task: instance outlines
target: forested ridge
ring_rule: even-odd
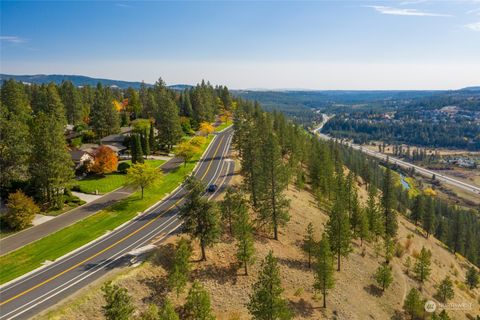
[[[341,256],[348,253],[348,238],[369,234],[376,239],[383,237],[385,244],[394,240],[396,235],[396,213],[403,214],[424,230],[426,237],[433,235],[447,245],[453,253],[460,253],[477,265],[480,265],[480,216],[476,210],[466,210],[440,199],[422,193],[412,198],[400,184],[394,183],[392,169],[358,151],[333,142],[325,142],[306,134],[303,128],[290,122],[280,113],[264,113],[258,104],[248,103],[241,103],[236,111],[235,122],[235,141],[242,160],[242,170],[245,180],[245,187],[249,194],[252,205],[259,213],[258,221],[272,221],[270,225],[275,235],[275,229],[288,220],[288,205],[275,195],[281,195],[280,191],[289,181],[303,186],[308,181],[317,197],[320,205],[329,208],[331,216],[337,222],[335,231],[331,231],[330,243],[333,251],[337,253],[339,262]],[[359,208],[357,192],[352,186],[356,177],[361,177],[370,193],[370,207]],[[363,215],[367,215],[368,229],[363,231]],[[265,211],[263,200],[270,203],[270,211]],[[345,176],[343,166],[349,168],[349,173]],[[270,185],[272,175],[277,183]],[[334,239],[343,235],[344,239]]]

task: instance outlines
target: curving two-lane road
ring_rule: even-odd
[[[163,201],[154,206],[138,217],[107,235],[55,262],[24,277],[3,286],[0,290],[0,320],[13,319],[26,319],[35,315],[103,276],[112,269],[128,264],[129,260],[125,255],[131,251],[145,246],[153,242],[159,242],[180,227],[181,223],[178,218],[178,209],[182,204],[187,191],[183,187],[179,187]],[[233,130],[229,128],[216,135],[193,174],[207,184],[214,183],[221,186],[227,184],[234,170],[234,162],[228,159]],[[208,196],[214,197],[215,193]]]

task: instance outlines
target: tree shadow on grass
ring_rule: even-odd
[[[378,287],[372,284],[369,285],[364,287],[364,290],[371,295],[377,297],[381,297],[383,295],[383,291]]]
[[[155,277],[148,277],[140,280],[139,282],[149,288],[151,292],[151,294],[143,299],[144,304],[149,304],[153,303],[158,305],[162,305],[169,291],[168,285],[168,281],[166,276],[159,276]]]
[[[237,262],[233,262],[226,266],[218,266],[213,264],[209,264],[202,267],[202,266],[192,272],[192,279],[211,279],[215,280],[218,284],[228,284],[226,283],[236,284],[239,273],[239,266]]]
[[[303,271],[309,271],[308,264],[306,261],[293,259],[287,258],[277,258],[277,261],[281,264],[286,266],[290,268],[294,268]]]
[[[295,316],[300,316],[304,318],[309,318],[313,316],[313,312],[315,308],[311,303],[306,301],[302,298],[300,300],[295,302],[295,301],[290,300],[289,302],[295,314]]]

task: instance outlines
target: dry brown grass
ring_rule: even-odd
[[[403,249],[403,253],[400,258],[394,258],[392,262],[394,282],[383,294],[371,277],[384,258],[376,255],[373,244],[366,244],[361,248],[358,240],[353,243],[353,251],[349,258],[342,261],[342,271],[335,273],[336,285],[327,298],[328,309],[321,308],[321,296],[312,290],[313,274],[307,267],[307,259],[299,248],[305,229],[309,222],[313,222],[318,240],[328,218],[324,211],[318,209],[314,198],[309,192],[298,190],[294,187],[290,187],[286,194],[291,201],[291,219],[286,228],[281,231],[279,242],[261,235],[256,236],[256,262],[250,269],[250,275],[245,277],[234,258],[235,244],[228,236],[223,236],[222,241],[207,251],[208,261],[203,263],[195,262],[192,277],[201,281],[211,294],[213,308],[219,320],[249,319],[245,304],[248,300],[252,285],[255,281],[261,259],[271,250],[278,259],[281,271],[282,284],[285,289],[284,295],[289,301],[297,319],[391,319],[397,311],[401,310],[405,296],[409,289],[418,286],[417,282],[405,274],[403,264],[407,256],[411,256],[413,265],[415,256],[424,245],[432,251],[433,270],[431,277],[422,288],[422,296],[431,299],[436,292],[434,286],[448,274],[456,284],[454,302],[463,302],[472,303],[472,309],[467,313],[474,314],[479,310],[479,289],[472,292],[463,288],[466,261],[460,257],[455,257],[449,252],[435,239],[426,239],[417,233],[415,226],[400,216],[398,242]],[[185,294],[178,297],[165,291],[165,270],[172,244],[177,238],[172,237],[157,250],[156,255],[139,267],[124,270],[108,277],[128,289],[140,310],[144,309],[148,303],[160,303],[166,293],[178,307],[184,302]],[[64,302],[54,310],[39,317],[39,319],[101,319],[101,307],[103,300],[100,291],[101,283],[107,279],[103,279],[80,293]],[[461,320],[466,317],[465,311],[449,311],[449,315]],[[362,200],[366,200],[366,191],[362,188],[360,192]],[[239,183],[238,175],[232,183]],[[194,259],[200,255],[196,249]]]

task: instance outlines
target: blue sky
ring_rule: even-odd
[[[160,76],[170,83],[195,83],[204,78],[234,88],[375,89],[434,89],[455,88],[480,84],[480,0],[433,1],[423,0],[362,1],[152,1],[147,2],[127,1],[60,1],[52,2],[34,1],[26,2],[1,0],[1,72],[17,74],[49,73],[76,74],[117,79],[153,82]]]

